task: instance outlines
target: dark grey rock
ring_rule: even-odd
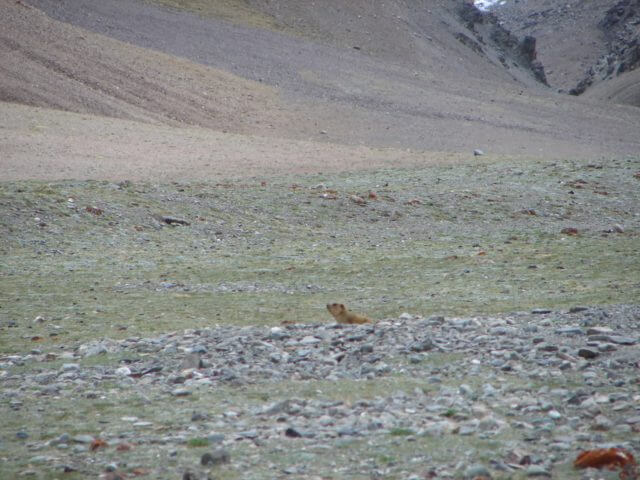
[[[594,342],[592,343],[603,342],[609,342],[611,337],[610,335],[598,334],[596,335],[591,335],[587,338],[588,342]]]
[[[425,352],[433,349],[434,348],[434,344],[432,340],[430,339],[424,339],[426,340],[419,341],[414,343],[410,345],[410,350],[414,352]]]
[[[188,470],[183,473],[182,480],[199,480],[198,476],[194,473]]]
[[[374,348],[375,347],[371,344],[364,344],[360,346],[360,352],[363,353],[369,353],[373,352]]]
[[[285,436],[292,438],[313,438],[315,437],[315,433],[310,431],[303,430],[299,428],[295,427],[289,427],[284,431]]]
[[[207,353],[207,348],[203,345],[195,345],[189,348],[190,353],[195,354],[203,354]]]
[[[579,313],[588,310],[588,307],[578,306],[577,306],[569,309],[569,313],[573,314],[575,313]]]
[[[227,451],[223,449],[219,449],[214,451],[210,453],[206,453],[202,455],[200,463],[204,466],[215,466],[228,463],[230,462],[230,455]]]
[[[191,416],[191,421],[194,422],[202,421],[207,419],[207,415],[200,412],[196,412],[194,411]]]
[[[593,359],[599,356],[599,352],[596,350],[585,348],[580,348],[577,353],[580,357],[587,359]]]
[[[414,354],[409,356],[409,362],[412,364],[417,364],[421,363],[424,359],[425,358],[421,355],[417,354]]]
[[[548,352],[555,352],[559,350],[558,346],[545,342],[538,344],[537,349],[541,351]]]

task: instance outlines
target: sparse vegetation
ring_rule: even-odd
[[[194,439],[189,439],[187,442],[187,446],[193,448],[197,448],[206,447],[210,445],[210,441],[206,438],[192,438]]]
[[[119,338],[215,324],[278,324],[284,320],[307,323],[329,321],[324,305],[330,301],[343,301],[379,320],[405,313],[458,315],[525,310],[537,307],[566,308],[578,304],[629,303],[638,296],[637,220],[632,209],[640,200],[632,173],[638,169],[638,160],[611,161],[596,170],[580,160],[561,164],[497,162],[407,170],[271,179],[262,187],[260,179],[214,184],[151,185],[142,183],[74,182],[22,182],[0,185],[0,201],[5,214],[0,220],[5,233],[1,268],[3,277],[0,350],[8,353],[40,344],[75,343],[98,337]],[[169,226],[157,220],[157,214],[188,219],[190,226]],[[365,195],[370,191],[378,192],[364,207],[349,201],[350,193]],[[577,227],[581,234],[570,237],[559,232],[568,225]],[[321,198],[325,189],[336,190],[335,201]],[[584,189],[571,188],[571,181],[585,180]],[[96,216],[85,209],[91,205],[105,212]],[[612,232],[616,224],[625,225],[624,233]],[[42,315],[42,323],[32,321]]]

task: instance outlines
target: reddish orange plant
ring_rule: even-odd
[[[574,462],[574,468],[595,468],[599,469],[606,468],[613,470],[621,468],[620,478],[623,480],[637,480],[638,478],[636,467],[637,465],[634,456],[626,450],[618,448],[611,448],[607,449],[598,449],[581,452]]]

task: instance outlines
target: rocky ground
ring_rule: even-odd
[[[494,44],[495,36],[511,37],[471,11],[460,17],[462,1],[308,2],[253,0],[54,1],[24,0],[0,3],[0,403],[0,478],[51,479],[355,479],[506,478],[614,479],[619,471],[575,471],[573,461],[581,450],[614,446],[639,454],[640,282],[639,232],[640,169],[637,109],[558,94],[537,82]],[[325,303],[342,302],[377,322],[352,327],[332,324]],[[531,62],[533,51],[511,45]]]
[[[617,478],[617,472],[576,472],[571,464],[581,449],[619,446],[638,453],[639,403],[638,273],[637,158],[597,164],[584,160],[550,162],[485,160],[483,156],[462,164],[434,165],[430,168],[237,180],[220,183],[68,182],[13,182],[0,185],[3,231],[0,304],[0,470],[2,478],[208,478],[422,479],[427,478]],[[333,324],[324,304],[338,300],[378,322],[356,327]]]
[[[550,85],[556,89],[576,95],[586,93],[590,97],[627,105],[640,106],[640,85],[636,68],[640,63],[640,3],[636,0],[600,0],[585,2],[572,0],[563,2],[556,2],[552,0],[528,1],[513,0],[491,7],[491,11],[510,29],[518,36],[531,35],[537,38],[538,57],[544,66]],[[589,91],[594,86],[598,87],[593,94]]]
[[[622,305],[603,308],[574,307],[568,311],[537,310],[490,317],[423,317],[407,314],[362,326],[296,324],[271,327],[218,326],[122,340],[101,339],[72,348],[44,349],[0,357],[1,413],[12,436],[2,439],[2,470],[13,478],[85,478],[101,474],[105,478],[389,478],[615,478],[613,474],[573,471],[572,462],[580,450],[616,446],[638,452],[640,425],[638,306]]]

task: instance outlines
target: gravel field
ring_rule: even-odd
[[[619,447],[637,451],[640,446],[640,389],[639,306],[620,305],[603,308],[574,307],[568,311],[537,310],[494,317],[423,317],[407,314],[360,327],[298,324],[272,328],[217,326],[144,338],[134,337],[118,341],[103,339],[69,348],[34,348],[30,352],[0,357],[1,413],[6,420],[1,469],[12,478],[25,477],[106,478],[309,478],[313,479],[428,478],[603,478],[600,473],[574,471],[571,463],[582,449]]]
[[[14,182],[1,184],[2,227],[8,234],[2,250],[0,306],[0,415],[6,420],[0,431],[0,469],[5,477],[64,478],[288,478],[347,479],[396,478],[615,478],[619,474],[575,471],[571,464],[581,449],[615,447],[638,451],[639,408],[638,271],[637,160],[630,158],[595,165],[584,160],[553,162],[479,160],[417,168],[273,178],[261,177],[216,183],[66,182]],[[337,301],[377,321],[356,328],[333,324],[324,304]]]

